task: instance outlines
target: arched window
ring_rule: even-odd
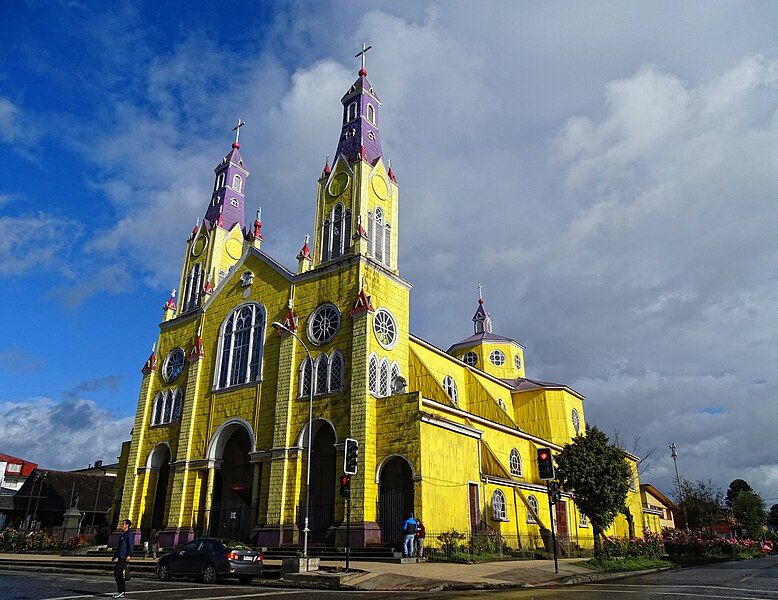
[[[162,420],[164,405],[164,396],[160,391],[156,396],[153,405],[152,421],[152,425],[156,425],[161,424]]]
[[[357,102],[353,102],[348,106],[347,113],[347,117],[346,121],[348,122],[356,118],[358,114],[358,107]]]
[[[376,355],[371,355],[369,362],[368,376],[369,382],[369,388],[372,394],[377,396],[380,394],[379,381],[379,376],[378,372],[379,368],[378,361]]]
[[[223,170],[217,177],[215,186],[215,190],[217,190],[224,186],[226,176]]]
[[[576,435],[580,435],[580,417],[578,412],[576,408],[572,408],[572,424]]]
[[[328,363],[327,354],[322,354],[316,359],[315,363],[314,394],[318,395],[326,394],[328,390],[327,387]]]
[[[506,501],[503,492],[500,490],[495,490],[492,496],[492,520],[497,521],[507,521]]]
[[[202,288],[203,271],[201,263],[197,262],[192,268],[186,280],[184,295],[182,299],[183,303],[183,311],[187,311],[191,309],[195,308],[199,305],[200,291]]]
[[[343,357],[340,351],[336,350],[332,355],[329,364],[329,377],[328,388],[330,392],[339,392],[342,390],[343,382],[343,370],[344,362]]]
[[[242,179],[239,174],[235,174],[233,178],[233,184],[232,186],[234,191],[241,193],[242,189]]]
[[[388,266],[390,262],[390,225],[385,222],[385,218],[383,210],[378,206],[374,212],[368,212],[368,246],[372,256],[378,261]]]
[[[516,448],[513,448],[510,453],[510,459],[509,457],[510,467],[510,471],[512,475],[522,477],[522,467],[520,454]]]
[[[323,260],[333,259],[343,255],[350,246],[351,210],[344,210],[344,205],[338,202],[333,208],[330,214],[330,218],[324,221],[322,237],[323,245]]]
[[[307,398],[310,394],[313,381],[312,372],[313,370],[311,361],[306,357],[302,362],[300,367],[299,386],[299,396],[302,398]]]
[[[455,381],[453,379],[450,375],[446,375],[443,381],[443,386],[447,394],[455,404],[458,404],[458,393]]]
[[[165,406],[162,419],[162,423],[169,423],[172,419],[172,414],[174,399],[173,391],[169,390],[166,395]]]
[[[392,365],[391,369],[390,386],[392,394],[396,393],[400,393],[398,381],[401,377],[400,369],[398,364],[395,360]]]
[[[527,501],[532,510],[528,512],[527,523],[537,523],[537,520],[534,515],[538,514],[539,508],[538,502],[534,494],[527,497]]]
[[[391,395],[390,386],[390,367],[387,358],[382,358],[380,363],[379,378],[379,392],[380,396],[387,396]]]
[[[172,420],[177,421],[181,419],[182,412],[183,394],[183,390],[179,388],[175,391],[173,407],[172,414]]]
[[[255,303],[250,303],[238,307],[228,316],[223,325],[220,340],[219,365],[217,369],[218,377],[215,387],[222,388],[257,381],[261,375],[261,366],[264,341],[265,310],[262,305]]]
[[[375,124],[375,110],[372,104],[368,104],[367,107],[367,119],[371,124]]]

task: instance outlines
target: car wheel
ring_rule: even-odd
[[[202,575],[202,582],[207,584],[211,584],[216,582],[217,577],[216,568],[212,563],[207,563],[204,568]]]
[[[240,576],[238,579],[241,585],[249,585],[253,581],[253,577],[249,576]]]
[[[166,581],[170,579],[170,570],[169,566],[166,562],[162,562],[157,568],[157,576],[158,580],[162,581]]]

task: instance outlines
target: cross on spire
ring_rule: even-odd
[[[365,67],[366,57],[366,53],[373,48],[372,46],[368,46],[364,43],[362,43],[362,50],[354,56],[357,58],[361,58],[361,68],[358,74],[363,77],[367,75],[366,66]]]
[[[483,299],[482,290],[483,287],[480,281],[478,281],[478,284],[476,289],[478,290],[479,298],[479,304],[481,304],[483,303]]]
[[[235,132],[235,140],[232,147],[239,148],[239,140],[240,128],[246,124],[242,121],[240,117],[238,117],[236,126],[231,130]]]

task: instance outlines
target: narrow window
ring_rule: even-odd
[[[337,349],[333,354],[329,366],[329,381],[328,388],[330,392],[338,392],[342,390],[343,366],[343,356]]]
[[[323,225],[322,240],[322,260],[326,261],[330,259],[331,245],[332,247],[331,238],[331,222],[328,218],[327,220],[325,220]]]
[[[183,398],[183,392],[180,388],[175,391],[173,408],[172,415],[172,420],[177,421],[181,419]]]
[[[510,470],[512,475],[517,476],[522,476],[521,458],[518,450],[515,448],[510,451]]]
[[[375,110],[372,104],[368,104],[367,107],[367,119],[371,124],[375,124]]]
[[[390,369],[389,364],[386,358],[381,359],[380,370],[379,393],[382,396],[390,396]]]
[[[358,106],[356,102],[352,102],[348,107],[348,114],[347,121],[352,121],[350,120],[356,119],[358,112]]]
[[[153,406],[152,425],[157,425],[162,422],[163,406],[164,402],[163,395],[161,392],[156,395]]]
[[[458,404],[458,394],[457,387],[455,382],[451,376],[447,375],[443,381],[443,386],[447,394],[451,399],[455,405]]]
[[[500,490],[495,490],[492,496],[492,519],[495,521],[507,521],[506,501],[503,492]]]
[[[309,397],[310,395],[312,383],[312,363],[307,357],[301,364],[300,371],[300,397]]]
[[[369,389],[374,396],[379,394],[378,379],[378,361],[376,355],[371,355],[369,363]]]
[[[383,262],[384,258],[384,239],[383,216],[383,212],[380,208],[376,208],[375,213],[375,237],[373,242],[374,248],[373,254],[378,262]]]
[[[261,362],[264,342],[263,338],[265,321],[265,310],[260,304],[251,303],[237,307],[225,320],[221,334],[217,385],[220,388],[257,381],[261,374]]]
[[[530,495],[527,499],[529,505],[532,509],[532,511],[528,511],[528,515],[527,520],[528,523],[536,523],[538,522],[534,515],[538,514],[538,501],[534,495]]]
[[[233,190],[239,193],[243,192],[242,191],[242,179],[239,174],[235,174],[233,178]]]
[[[330,242],[330,254],[331,258],[337,258],[343,254],[343,247],[342,240],[344,236],[343,227],[344,222],[343,217],[344,208],[342,203],[337,203],[332,210],[332,236]]]
[[[327,393],[327,380],[328,362],[326,354],[321,354],[317,359],[315,365],[315,381],[314,394],[319,395]]]
[[[173,409],[174,399],[173,391],[169,390],[166,395],[165,409],[163,416],[163,423],[167,423],[171,422],[172,418],[172,413]]]

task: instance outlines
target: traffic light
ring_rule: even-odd
[[[549,485],[549,491],[551,498],[552,503],[554,504],[562,500],[562,493],[560,484],[556,482],[551,482]]]
[[[345,474],[340,477],[340,493],[341,497],[348,499],[350,498],[350,476]]]
[[[542,480],[551,480],[555,479],[555,470],[552,453],[550,448],[537,448],[537,454],[539,473],[539,478]]]
[[[357,468],[359,449],[359,445],[358,441],[350,438],[345,439],[344,469],[344,473],[351,475],[355,475],[357,472]]]

